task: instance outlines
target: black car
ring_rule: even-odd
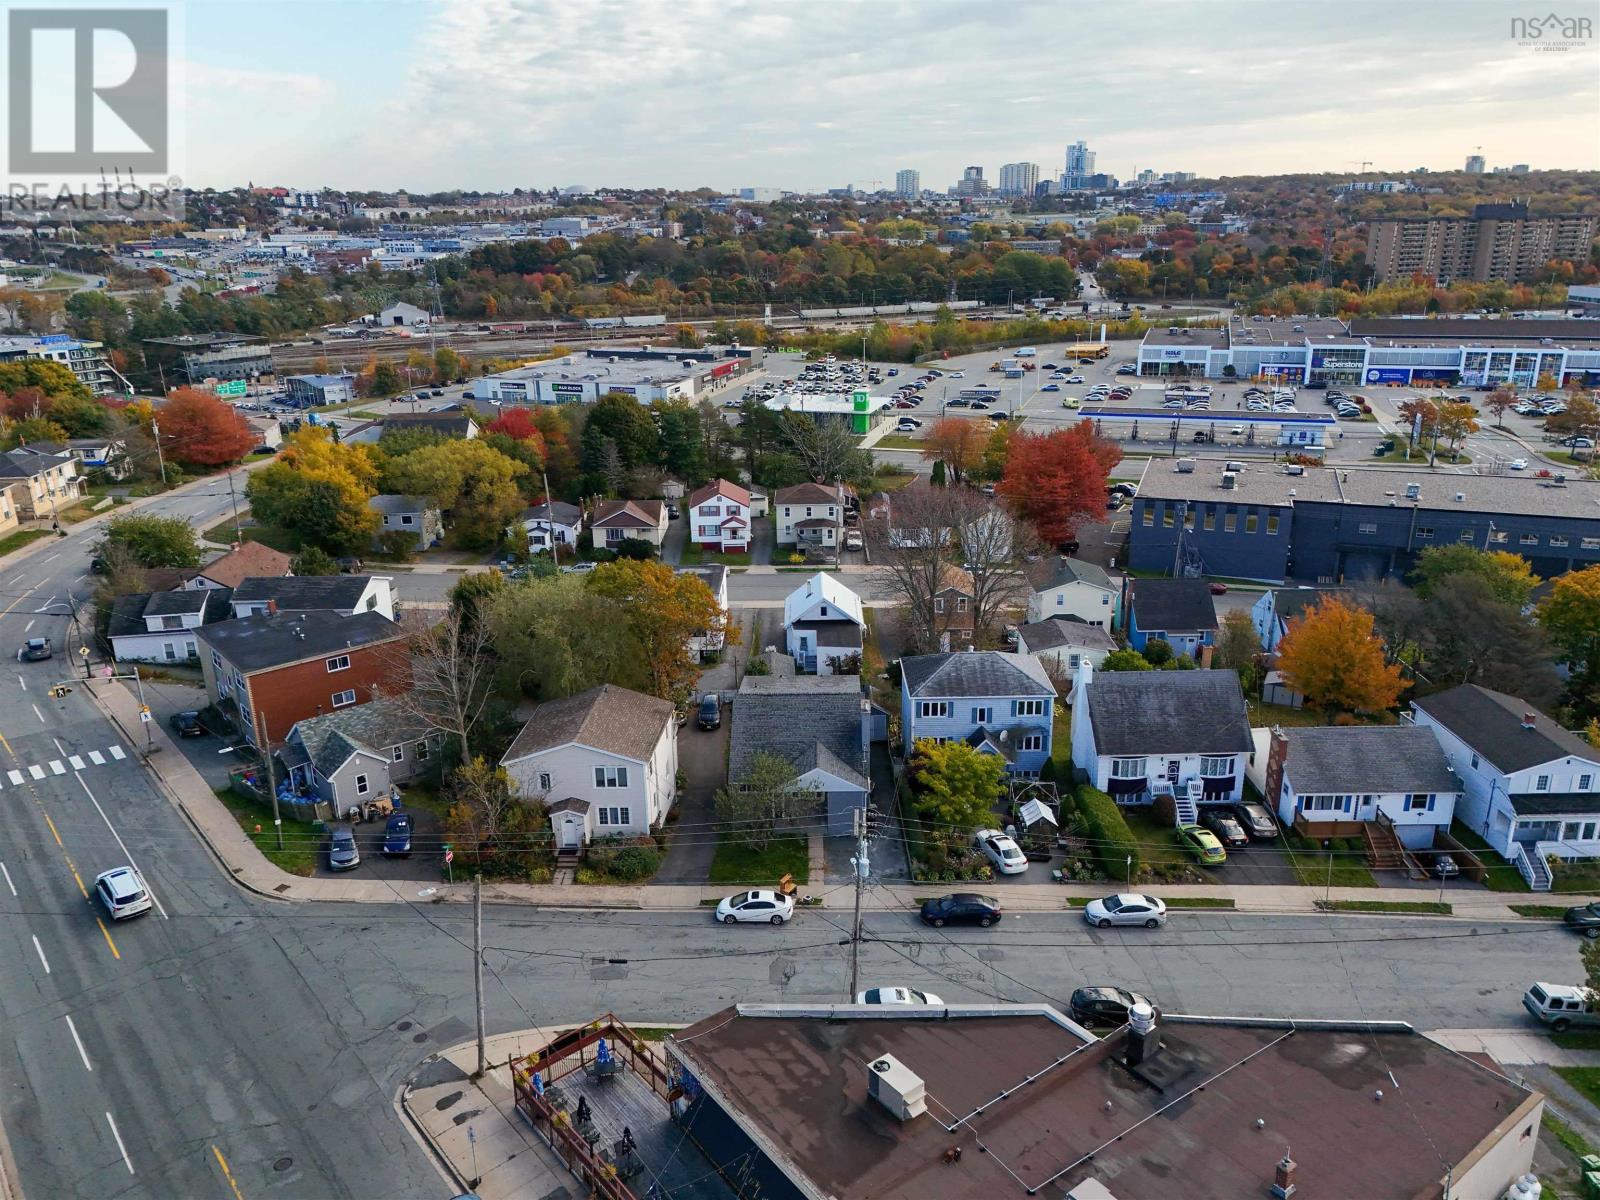
[[[169,724],[174,732],[180,737],[186,738],[203,736],[207,731],[201,721],[199,712],[194,710],[173,713],[169,719]]]
[[[1074,990],[1069,1002],[1069,1016],[1081,1025],[1121,1025],[1127,1022],[1129,1009],[1136,1004],[1145,1004],[1154,1009],[1154,1004],[1143,995],[1119,987],[1091,986]]]
[[[1228,848],[1245,847],[1249,846],[1249,838],[1240,822],[1232,812],[1218,809],[1212,809],[1201,813],[1201,823],[1208,829]]]
[[[926,900],[920,908],[921,919],[937,928],[947,924],[972,923],[987,927],[1001,919],[1002,910],[998,901],[993,898],[973,893],[956,893]]]
[[[1253,840],[1270,840],[1277,837],[1280,831],[1277,823],[1264,805],[1256,802],[1246,802],[1236,806],[1235,815]]]
[[[719,698],[715,693],[708,693],[702,697],[699,703],[697,714],[697,726],[702,730],[715,730],[719,728],[722,721]]]
[[[1592,903],[1582,906],[1568,908],[1564,914],[1563,920],[1565,925],[1591,939],[1600,937],[1600,903]]]
[[[402,812],[393,814],[387,819],[382,850],[385,856],[410,856],[412,849],[413,820],[409,813]]]

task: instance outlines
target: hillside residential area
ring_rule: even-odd
[[[0,620],[16,663],[0,711],[0,1198],[927,1200],[931,1198],[1518,1200],[1600,1198],[1600,46],[1591,16],[1429,0],[1353,25],[1342,12],[1218,3],[1020,12],[1007,22],[851,0],[809,24],[777,6],[668,13],[634,0],[556,14],[522,0],[483,7],[322,5],[315,40],[291,5],[11,10],[12,109],[0,206]],[[1189,54],[1154,73],[1112,37],[1188,19]],[[1018,40],[1078,47],[1066,123],[1059,56],[1019,54]]]

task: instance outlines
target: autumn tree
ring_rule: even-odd
[[[367,548],[382,519],[367,504],[374,493],[377,469],[367,446],[335,443],[323,427],[307,426],[291,435],[275,462],[251,473],[245,488],[255,519],[268,526],[299,531],[307,541],[337,555],[357,552]]]
[[[792,830],[784,827],[812,813],[817,807],[816,793],[796,787],[797,773],[791,762],[775,754],[757,751],[742,775],[729,787],[718,790],[713,800],[721,838],[764,852],[777,837],[792,836]]]
[[[1581,722],[1600,714],[1600,564],[1568,573],[1555,580],[1550,593],[1538,608],[1538,620],[1562,652],[1572,672],[1567,691],[1568,705],[1576,719]]]
[[[1109,472],[1122,457],[1120,449],[1096,435],[1088,421],[1042,435],[1019,432],[1011,438],[1005,474],[997,489],[1014,514],[1032,526],[1041,541],[1051,545],[1071,541],[1081,521],[1104,511]]]
[[[1473,576],[1484,580],[1493,596],[1499,603],[1519,609],[1525,604],[1538,581],[1526,559],[1509,551],[1485,551],[1464,542],[1428,547],[1420,555],[1414,572],[1418,593],[1425,599],[1434,599],[1443,595],[1463,577]]]
[[[550,838],[544,804],[537,798],[521,798],[513,792],[507,770],[479,755],[465,762],[449,776],[449,806],[443,825],[444,834],[464,866],[469,865],[487,876],[506,879],[527,878],[542,861]]]
[[[1504,429],[1504,413],[1511,410],[1518,402],[1515,392],[1510,388],[1502,385],[1489,393],[1483,400],[1483,407],[1496,418],[1496,428]]]
[[[503,695],[544,700],[562,697],[605,683],[643,691],[647,683],[646,670],[630,630],[621,619],[613,601],[590,590],[581,576],[568,574],[522,581],[495,588],[477,601],[499,663],[499,688]],[[484,578],[473,574],[467,580]]]
[[[1492,577],[1467,572],[1446,577],[1446,585],[1433,589],[1427,601],[1428,626],[1420,642],[1421,660],[1417,667],[1435,685],[1471,683],[1518,696],[1540,706],[1553,702],[1561,689],[1552,659],[1549,634],[1523,614],[1523,600],[1506,600]]]
[[[1329,595],[1293,623],[1278,647],[1278,665],[1287,685],[1332,715],[1340,711],[1380,713],[1393,707],[1404,687],[1400,666],[1387,663],[1376,636],[1372,613]]]
[[[1435,425],[1438,437],[1445,441],[1454,460],[1459,454],[1460,443],[1470,434],[1478,431],[1480,427],[1475,417],[1475,410],[1471,404],[1462,402],[1447,402],[1439,406]]]
[[[1005,765],[999,755],[981,752],[960,739],[940,742],[922,738],[914,743],[908,774],[918,815],[936,827],[954,830],[976,830],[995,820],[993,807],[1000,794]]]
[[[967,475],[982,462],[985,446],[985,431],[977,421],[959,417],[944,417],[933,424],[924,440],[921,454],[924,459],[944,462],[948,479],[955,484],[961,484]]]
[[[477,549],[493,545],[524,503],[517,481],[529,468],[478,439],[446,441],[412,451],[384,463],[381,482],[386,493],[426,496],[434,500],[447,515],[459,544]]]
[[[615,603],[617,620],[631,633],[647,677],[646,692],[681,704],[687,701],[700,674],[688,648],[689,638],[699,635],[716,644],[737,645],[741,628],[728,617],[703,580],[693,575],[680,575],[662,562],[622,560],[601,565],[589,576],[588,589]]]
[[[1407,434],[1408,452],[1419,440],[1427,438],[1431,433],[1438,415],[1438,406],[1430,399],[1418,396],[1402,402],[1397,406],[1398,415],[1404,420]]]
[[[209,392],[194,388],[179,388],[171,393],[159,411],[158,425],[162,450],[168,459],[190,465],[212,467],[239,461],[258,443],[256,434],[238,411]]]
[[[1586,393],[1575,393],[1566,402],[1566,411],[1553,414],[1546,419],[1546,430],[1565,435],[1581,435],[1594,439],[1600,430],[1600,405]]]

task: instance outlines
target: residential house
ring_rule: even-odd
[[[437,543],[442,536],[443,528],[442,514],[438,505],[427,497],[390,494],[380,494],[369,498],[368,508],[381,515],[381,523],[372,540],[373,549],[385,549],[384,540],[385,535],[396,533],[408,534],[413,540],[412,550],[425,550]]]
[[[77,460],[68,455],[46,455],[13,450],[0,453],[0,488],[8,492],[18,520],[55,520],[60,511],[73,505],[82,497]]]
[[[1348,601],[1352,594],[1349,588],[1321,587],[1277,587],[1267,589],[1251,607],[1251,620],[1263,650],[1270,654],[1276,653],[1279,644],[1288,631],[1290,623],[1329,597]]]
[[[859,596],[833,576],[820,572],[806,580],[786,597],[784,604],[785,648],[802,671],[818,674],[858,674],[865,626],[863,607]]]
[[[932,611],[933,629],[938,638],[941,650],[959,649],[972,645],[976,623],[974,582],[968,571],[947,563],[941,569],[940,586],[932,598]]]
[[[1534,890],[1550,890],[1553,862],[1600,858],[1600,750],[1564,728],[1521,699],[1469,683],[1412,701],[1413,721],[1434,731],[1462,789],[1455,809],[1462,822],[1518,868]]]
[[[1171,645],[1175,655],[1187,654],[1198,662],[1208,660],[1210,647],[1214,645],[1218,626],[1213,600],[1206,580],[1195,578],[1140,578],[1127,581],[1126,637],[1130,648],[1143,652],[1151,639],[1163,639]]]
[[[21,485],[16,483],[7,484],[4,480],[0,480],[0,536],[18,527]]]
[[[802,550],[808,548],[836,549],[839,545],[846,507],[846,491],[842,484],[825,485],[814,483],[805,483],[777,490],[774,499],[776,510],[776,543],[781,546],[790,545]]]
[[[275,451],[283,445],[284,438],[281,423],[277,417],[245,415],[245,421],[252,431],[256,440],[256,448]]]
[[[673,703],[609,684],[538,705],[501,760],[518,795],[546,803],[558,851],[575,852],[596,837],[647,835],[664,821],[675,800],[678,763],[677,727]]]
[[[199,660],[195,630],[202,624],[231,618],[228,589],[200,589],[124,594],[113,599],[107,631],[114,661],[121,662],[181,663]]]
[[[1432,730],[1418,725],[1403,724],[1392,726],[1295,727],[1270,730],[1263,791],[1285,825],[1312,839],[1335,836],[1334,827],[1352,822],[1369,822],[1385,827],[1408,849],[1425,849],[1434,845],[1435,833],[1448,830],[1461,787]]]
[[[1180,819],[1194,820],[1199,802],[1236,802],[1242,798],[1245,762],[1254,749],[1245,703],[1237,673],[1230,670],[1135,672],[1096,672],[1090,663],[1080,662],[1073,690],[1071,728],[1073,765],[1087,775],[1089,783],[1123,805],[1151,804],[1157,794],[1173,795]]]
[[[869,730],[859,678],[850,675],[788,676],[776,675],[747,675],[741,684],[732,711],[728,771],[731,788],[747,775],[758,752],[776,755],[791,764],[797,774],[793,788],[816,794],[828,836],[851,836],[855,812],[866,810],[870,795],[869,768]]]
[[[1050,617],[1040,621],[1027,623],[1018,628],[1018,652],[1036,657],[1056,679],[1068,681],[1068,689],[1080,663],[1086,661],[1098,669],[1103,663],[1106,656],[1117,649],[1117,644],[1104,627],[1065,617]]]
[[[635,539],[646,541],[658,549],[663,543],[669,520],[664,501],[652,500],[601,500],[596,504],[591,522],[592,537],[596,548],[614,548],[624,540]]]
[[[1093,563],[1070,557],[1052,557],[1041,560],[1028,574],[1034,589],[1027,602],[1026,617],[1029,622],[1040,622],[1053,617],[1072,618],[1089,625],[1114,631],[1118,626],[1121,599],[1119,586],[1104,569]]]
[[[750,498],[750,514],[752,518],[760,518],[768,516],[770,511],[768,494],[765,490],[752,486],[748,489]]]
[[[445,410],[426,412],[391,412],[382,417],[382,432],[417,430],[436,434],[449,439],[473,439],[479,436],[480,424],[469,411],[453,408]]]
[[[325,610],[252,616],[200,626],[196,631],[207,696],[252,745],[277,745],[298,721],[371,700],[379,691],[395,692],[409,685],[409,668],[404,651],[405,634],[401,627],[374,611],[346,617]]]
[[[396,698],[384,697],[297,722],[276,752],[280,775],[297,794],[314,793],[340,816],[367,801],[390,795],[392,787],[430,768],[439,758],[443,739]]]
[[[1026,654],[972,650],[902,657],[901,716],[904,753],[909,757],[917,740],[963,740],[982,751],[1003,757],[1008,773],[1017,778],[1036,778],[1052,755],[1052,730],[1056,690],[1041,662]]]
[[[747,489],[723,479],[717,479],[692,492],[687,501],[688,536],[691,543],[713,551],[739,553],[748,551],[751,537],[751,496]]]
[[[525,537],[528,554],[548,553],[557,548],[576,553],[577,540],[583,526],[583,512],[579,506],[562,501],[551,501],[525,509],[517,519]]]
[[[244,541],[206,564],[188,578],[183,586],[190,590],[206,588],[236,588],[248,578],[261,577],[285,577],[290,575],[292,560],[289,555],[254,541]]]
[[[722,564],[705,564],[675,568],[675,574],[696,577],[706,584],[719,608],[728,613],[728,568]],[[714,661],[724,648],[726,637],[725,633],[712,633],[708,631],[701,631],[689,637],[688,651],[694,659],[701,662]]]
[[[78,463],[80,476],[92,470],[101,471],[109,480],[125,479],[133,467],[126,457],[126,445],[123,440],[114,438],[78,438],[60,442],[43,441],[27,443],[18,447],[18,452],[50,457],[70,457]]]
[[[240,618],[276,613],[327,612],[350,617],[365,612],[375,612],[390,620],[394,620],[395,612],[391,577],[341,574],[330,576],[248,577],[232,591],[230,603],[233,616]]]

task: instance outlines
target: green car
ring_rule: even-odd
[[[1208,830],[1198,825],[1184,825],[1178,827],[1177,833],[1181,844],[1193,854],[1201,865],[1210,866],[1220,865],[1226,861],[1227,853],[1220,841]]]

